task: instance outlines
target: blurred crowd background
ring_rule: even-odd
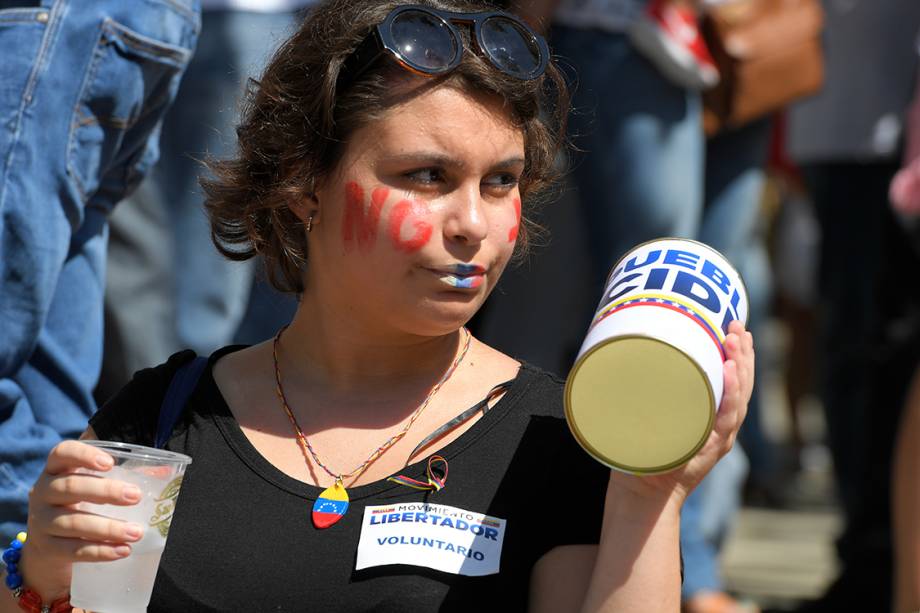
[[[565,376],[576,354],[612,263],[633,245],[662,236],[694,237],[722,251],[742,273],[752,302],[750,323],[758,347],[758,383],[740,443],[689,500],[682,519],[686,609],[692,613],[724,613],[769,607],[822,611],[887,611],[892,606],[893,556],[890,497],[896,432],[920,346],[920,281],[916,224],[892,210],[888,188],[904,161],[909,112],[917,83],[920,4],[909,0],[830,0],[823,5],[823,19],[802,26],[824,53],[820,89],[768,113],[706,134],[707,59],[689,41],[690,63],[637,37],[636,23],[668,32],[669,21],[692,13],[702,29],[708,7],[679,2],[589,1],[503,3],[542,29],[571,82],[573,107],[569,126],[574,151],[561,165],[565,181],[541,208],[542,241],[504,280],[471,327],[475,335],[510,354]],[[271,337],[294,314],[295,298],[274,292],[257,262],[229,263],[213,249],[197,183],[203,157],[234,154],[234,125],[248,78],[253,78],[310,3],[285,2],[271,10],[238,10],[205,1],[199,43],[162,130],[160,161],[140,188],[112,212],[107,269],[105,351],[97,398],[101,403],[136,372],[190,346],[202,355],[229,343],[255,343]],[[798,592],[733,585],[725,551],[744,507],[798,510],[813,507],[840,511],[815,517],[843,519],[823,532],[837,548],[813,574],[816,583]],[[764,54],[778,53],[785,37],[774,31]],[[808,67],[785,66],[773,88]],[[772,564],[792,564],[781,556],[762,560],[764,574]],[[783,529],[782,516],[770,515],[774,529]],[[791,19],[807,19],[801,8]]]
[[[920,609],[920,508],[914,483],[920,470],[920,392],[909,393],[920,355],[920,167],[911,164],[920,155],[920,98],[918,94],[920,4],[914,0],[739,0],[696,2],[688,0],[540,0],[510,5],[543,32],[572,84],[571,155],[558,161],[565,179],[541,205],[538,223],[545,229],[532,252],[505,277],[471,327],[479,338],[514,356],[565,376],[580,345],[610,266],[634,244],[666,235],[700,239],[724,253],[742,273],[751,298],[750,322],[758,353],[758,384],[739,443],[693,495],[682,516],[685,609],[690,613],[725,613],[762,610],[903,613]],[[221,258],[211,244],[198,181],[204,158],[234,155],[234,127],[246,86],[307,9],[310,0],[240,1],[204,1],[199,41],[159,135],[160,159],[137,190],[111,211],[105,280],[105,346],[95,400],[101,404],[139,369],[160,363],[184,347],[205,355],[222,345],[268,340],[294,313],[295,298],[272,291],[258,262],[236,263]],[[748,87],[749,74],[769,95],[802,78],[818,80],[752,117],[713,117],[727,88]],[[781,72],[744,73],[764,57],[793,51],[811,59],[783,66]],[[715,48],[719,11],[729,21],[750,19],[750,28],[727,34]],[[755,19],[768,7],[792,14],[768,28]],[[802,540],[816,543],[816,558],[798,559]],[[803,587],[792,567],[814,579]],[[734,563],[755,567],[746,576]]]

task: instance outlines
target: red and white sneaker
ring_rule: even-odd
[[[696,14],[689,7],[675,5],[667,0],[650,0],[645,10],[629,31],[630,38],[635,47],[649,59],[668,79],[688,89],[699,90],[711,88],[719,82],[719,72],[700,32]]]

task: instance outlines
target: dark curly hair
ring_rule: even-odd
[[[309,251],[303,225],[288,206],[310,194],[317,179],[331,175],[341,158],[350,133],[379,117],[398,100],[393,93],[394,80],[411,81],[407,72],[391,61],[379,61],[340,91],[336,88],[344,63],[373,29],[394,8],[403,3],[390,0],[331,0],[312,9],[297,32],[276,52],[259,81],[250,81],[238,133],[238,155],[232,159],[207,161],[211,176],[202,180],[213,241],[223,255],[233,260],[246,260],[258,254],[263,257],[270,282],[281,291],[299,292],[303,291],[302,269]],[[460,65],[450,73],[433,79],[434,84],[447,84],[465,91],[491,93],[501,97],[514,122],[523,130],[525,144],[525,166],[520,182],[524,212],[516,255],[525,252],[535,225],[526,217],[536,198],[555,181],[554,162],[564,142],[568,97],[561,74],[551,61],[543,77],[527,82],[504,75],[476,53],[465,51]],[[475,12],[495,8],[467,0],[419,0],[421,4],[448,11]]]

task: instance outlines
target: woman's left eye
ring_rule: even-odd
[[[500,173],[486,177],[482,182],[485,186],[496,188],[503,188],[508,189],[518,185],[518,178],[516,175],[509,173]]]

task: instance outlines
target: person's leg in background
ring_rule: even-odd
[[[870,163],[841,162],[805,166],[804,175],[816,209],[822,232],[820,276],[821,391],[839,499],[844,515],[844,529],[837,542],[840,575],[819,600],[806,604],[801,611],[875,610],[886,611],[891,607],[892,559],[890,508],[890,475],[896,428],[918,351],[912,337],[908,310],[918,308],[916,273],[919,265],[904,232],[896,222],[888,204],[888,186],[898,166],[894,161]]]
[[[766,179],[766,164],[770,135],[770,119],[761,119],[741,128],[721,133],[710,139],[707,147],[705,204],[700,239],[715,248],[733,262],[741,275],[748,293],[749,311],[747,326],[757,340],[769,312],[772,292],[772,278],[761,216],[761,207]],[[739,435],[739,440],[750,462],[752,476],[761,481],[768,481],[774,473],[774,453],[762,430],[761,393],[755,375],[755,386],[745,422]],[[756,375],[760,375],[766,359],[759,359]]]
[[[572,124],[573,141],[582,151],[575,161],[572,172],[587,227],[596,283],[600,284],[618,257],[632,246],[651,239],[667,236],[698,238],[703,214],[705,141],[702,129],[700,96],[673,85],[632,48],[625,36],[560,28],[553,32],[556,52],[575,66],[577,77]],[[717,536],[725,532],[719,526],[722,522],[709,511],[707,492],[723,498],[724,507],[737,509],[746,462],[740,448],[724,459],[685,504],[682,514],[681,544],[685,563],[684,598],[699,592],[721,594],[723,588],[718,568]],[[739,219],[725,219],[730,223],[740,223]]]
[[[892,521],[895,573],[893,613],[914,613],[920,609],[920,481],[917,477],[920,472],[920,361],[918,361],[909,390],[898,429],[892,477]],[[916,256],[920,257],[920,209],[912,212],[903,209],[898,215],[898,220],[905,230]],[[914,314],[915,347],[920,344],[920,311],[919,307]],[[916,97],[916,109],[920,121],[920,97]],[[897,202],[901,195],[892,190],[892,200]]]
[[[164,121],[160,161],[141,189],[114,214],[107,295],[107,333],[104,373],[97,395],[101,400],[120,388],[137,369],[165,361],[172,353],[188,347],[205,356],[218,347],[231,343],[247,308],[255,267],[252,262],[231,262],[217,252],[210,239],[210,228],[203,206],[203,195],[197,180],[206,172],[201,160],[207,157],[224,158],[235,154],[235,128],[239,121],[240,103],[248,78],[257,76],[278,44],[295,26],[295,12],[263,13],[221,10],[204,12],[198,45],[174,104]]]
[[[744,479],[748,472],[748,461],[740,446],[736,444],[730,452],[718,462],[714,468],[686,500],[681,513],[681,547],[684,564],[684,580],[682,590],[682,600],[686,612],[709,612],[740,613],[747,609],[739,609],[735,601],[725,595],[719,559],[720,547],[741,504],[741,492]]]
[[[920,367],[915,373],[899,430],[893,475],[893,516],[895,563],[894,613],[913,613],[920,609],[920,480],[916,477],[920,471]]]
[[[544,311],[579,323],[574,335],[582,338],[601,293],[603,281],[616,259],[636,244],[662,236],[695,236],[702,207],[703,134],[700,125],[700,100],[697,94],[690,94],[664,80],[650,63],[636,53],[624,34],[555,25],[550,35],[551,45],[572,84],[573,112],[570,116],[570,136],[579,150],[568,176],[570,187],[558,206],[578,206],[569,216],[547,214],[547,218],[580,227],[551,228],[554,240],[581,239],[581,243],[556,250],[571,261],[556,266],[571,267],[587,258],[592,270],[564,288],[584,292],[587,296],[558,296],[559,287],[542,279],[517,284],[523,300],[538,308],[552,300],[555,306]],[[514,317],[514,309],[504,309],[502,317],[491,318],[484,328],[493,334],[485,338],[516,355],[539,356],[541,365],[562,375],[569,370],[581,339],[564,333],[537,337],[516,323],[505,324],[502,320]],[[563,312],[560,300],[570,309]],[[542,321],[529,312],[531,320]],[[535,349],[536,342],[547,345]]]
[[[47,1],[24,9],[0,1],[0,27],[0,48],[17,49],[0,63],[0,159],[0,340],[0,538],[9,538],[25,526],[28,491],[44,464],[48,451],[63,438],[78,437],[96,406],[91,393],[99,374],[102,345],[102,300],[107,213],[139,180],[156,159],[159,125],[193,49],[198,27],[198,0],[175,0],[137,5],[106,0],[76,7],[68,1]],[[137,46],[138,34],[147,41]]]
[[[243,314],[251,282],[252,264],[231,262],[219,254],[209,240],[210,228],[203,206],[203,195],[197,179],[207,173],[201,162],[205,157],[225,158],[235,154],[235,127],[239,119],[239,103],[250,69],[244,62],[254,59],[245,57],[249,47],[249,38],[258,37],[266,53],[271,31],[260,22],[261,14],[235,11],[206,11],[202,14],[202,31],[196,51],[174,105],[165,121],[162,142],[164,153],[152,176],[160,188],[173,239],[173,286],[170,293],[175,314],[173,333],[177,350],[188,347],[205,356],[230,341]],[[250,23],[248,30],[237,26],[240,21]]]
[[[139,370],[161,362],[176,350],[174,327],[175,314],[171,300],[173,264],[170,224],[156,182],[147,178],[133,194],[119,204],[109,217],[109,238],[106,259],[106,281],[104,297],[104,336],[102,368],[94,394],[100,405],[113,395]]]
[[[719,134],[708,142],[705,177],[705,203],[699,239],[719,251],[738,268],[745,282],[749,300],[749,328],[756,328],[756,318],[765,308],[769,279],[762,271],[745,271],[745,264],[756,259],[749,255],[752,250],[762,248],[757,239],[758,215],[764,181],[764,171],[769,133],[767,121],[760,121],[740,129]],[[720,548],[741,506],[741,493],[748,470],[748,460],[740,444],[736,444],[686,501],[681,518],[681,543],[684,555],[686,574],[682,590],[684,605],[688,612],[732,612],[742,610],[735,602],[725,596],[719,561]],[[757,402],[753,397],[745,425],[758,419]]]
[[[209,239],[210,227],[202,206],[203,200],[197,179],[205,172],[201,164],[188,159],[188,151],[199,157],[225,158],[235,154],[236,130],[240,117],[240,103],[249,78],[257,79],[276,48],[295,28],[299,19],[297,12],[254,12],[231,11],[205,11],[203,33],[184,88],[180,92],[175,109],[181,102],[182,118],[164,140],[177,154],[159,169],[163,173],[167,207],[179,220],[175,230],[177,269],[175,292],[179,344],[205,354],[236,340],[239,329],[251,326],[250,301],[261,296],[259,285],[261,260],[242,263],[229,261],[216,252]],[[291,318],[263,315],[257,318],[271,328],[270,336]]]
[[[570,118],[570,130],[574,144],[582,151],[573,160],[572,176],[586,227],[597,292],[617,258],[639,243],[664,236],[695,238],[702,210],[704,141],[701,127],[699,95],[682,89],[666,80],[647,60],[636,52],[625,35],[556,26],[552,33],[552,42],[563,66],[571,64],[574,69],[573,113]]]
[[[697,238],[703,214],[705,141],[702,129],[700,96],[672,84],[634,50],[624,35],[557,27],[552,34],[555,52],[574,66],[576,75],[571,126],[573,141],[581,151],[574,161],[572,175],[586,225],[597,290],[619,256],[636,244],[659,237],[671,236]],[[746,462],[740,449],[719,465],[700,493],[690,496],[682,514],[681,542],[685,564],[685,596],[697,591],[722,592],[717,553],[706,531],[704,497],[707,490],[739,493]],[[719,532],[713,525],[710,520],[709,532]]]
[[[291,295],[279,292],[271,286],[263,269],[263,263],[260,257],[254,264],[250,283],[244,303],[244,311],[239,314],[238,325],[232,338],[233,342],[244,344],[254,344],[272,337],[282,325],[288,324],[297,308],[297,299]],[[253,68],[264,66],[265,50],[264,32],[271,32],[271,48],[272,52],[279,41],[278,36],[296,25],[299,13],[286,13],[259,16],[262,21],[257,30],[253,28],[253,24],[240,19],[234,21],[233,28],[242,44],[240,50],[240,60],[253,76],[258,73]]]

